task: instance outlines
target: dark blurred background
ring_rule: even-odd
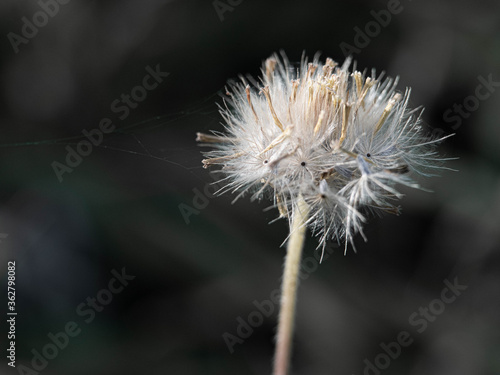
[[[399,88],[412,87],[411,106],[425,106],[423,119],[435,136],[456,133],[439,147],[443,156],[460,158],[445,164],[459,172],[443,171],[440,176],[418,181],[434,193],[404,189],[403,215],[372,218],[366,229],[368,243],[357,238],[357,253],[331,245],[332,253],[320,266],[311,262],[309,277],[301,282],[294,348],[293,374],[500,374],[500,89],[500,51],[500,4],[495,1],[327,1],[153,0],[40,2],[5,0],[0,4],[2,42],[0,46],[0,236],[1,344],[0,374],[35,373],[7,366],[7,261],[16,261],[16,364],[32,368],[33,350],[52,356],[40,374],[270,374],[277,309],[260,323],[255,302],[263,303],[279,287],[287,228],[285,221],[268,224],[278,213],[266,210],[270,202],[252,203],[245,197],[231,206],[232,196],[212,197],[210,172],[201,168],[201,148],[195,144],[196,131],[223,130],[217,108],[227,80],[247,73],[258,76],[263,59],[282,48],[292,61],[299,61],[304,49],[311,58],[317,50],[339,62],[344,60],[345,44],[352,46],[358,69],[373,68],[401,78]],[[75,151],[85,131],[96,129],[105,117],[116,127],[59,181],[52,163],[64,163],[70,146]],[[81,331],[54,354],[48,334],[63,331],[68,322],[76,322]],[[413,342],[388,361],[381,344],[396,341],[401,332],[408,332]],[[124,268],[134,279],[109,301],[108,283]],[[107,302],[88,324],[79,306],[95,296]],[[452,303],[440,300],[446,280],[468,286]],[[164,72],[154,90],[143,89],[143,79],[154,69]],[[257,317],[250,337],[236,338],[249,316]],[[317,240],[309,238],[303,256],[312,259]],[[138,97],[124,108],[123,94]],[[385,22],[388,7],[399,10]],[[363,41],[358,30],[372,34]],[[227,347],[227,337],[240,340]]]

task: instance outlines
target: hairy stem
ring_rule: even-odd
[[[309,213],[309,207],[300,194],[297,203],[293,209],[291,226],[290,231],[290,237],[287,244],[287,252],[282,283],[282,289],[280,310],[273,375],[287,375],[290,363],[296,301],[300,263],[306,229],[306,223]]]

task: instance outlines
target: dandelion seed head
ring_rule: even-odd
[[[260,84],[250,78],[241,77],[240,82],[232,82],[220,111],[225,123],[225,135],[215,132],[211,135],[199,134],[197,140],[211,145],[215,149],[205,153],[204,166],[220,165],[225,175],[226,184],[222,192],[230,191],[241,196],[251,192],[253,200],[270,196],[282,216],[290,219],[290,212],[301,195],[310,207],[308,226],[319,239],[319,245],[324,247],[327,240],[334,238],[351,243],[358,232],[365,238],[362,229],[368,213],[386,212],[399,213],[397,201],[402,195],[395,189],[399,185],[420,188],[409,176],[413,173],[428,175],[430,170],[440,167],[440,159],[434,148],[440,139],[428,139],[420,121],[421,109],[410,109],[408,105],[410,90],[401,93],[395,90],[398,79],[386,78],[372,70],[371,75],[350,68],[351,62],[349,58],[340,66],[330,58],[321,63],[317,55],[310,64],[304,57],[299,67],[294,67],[285,56],[275,54],[264,62]]]

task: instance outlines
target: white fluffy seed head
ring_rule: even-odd
[[[329,58],[321,64],[316,56],[311,64],[304,58],[299,67],[293,67],[285,56],[274,55],[265,61],[260,84],[248,78],[232,84],[220,112],[225,121],[225,133],[198,134],[198,141],[211,144],[216,150],[205,153],[204,166],[221,165],[225,183],[221,192],[230,191],[238,193],[237,198],[251,191],[254,198],[260,198],[269,193],[281,216],[289,219],[295,201],[301,194],[310,207],[308,225],[320,238],[320,245],[324,246],[329,238],[344,239],[351,244],[355,233],[361,233],[366,213],[383,211],[399,213],[394,201],[402,196],[393,186],[400,184],[419,188],[408,176],[413,172],[428,175],[429,168],[439,168],[439,158],[435,151],[435,144],[440,140],[430,140],[425,137],[419,120],[421,111],[408,109],[409,89],[403,94],[395,91],[398,79],[376,77],[374,69],[369,76],[356,70],[349,71],[351,60],[347,59],[341,66]],[[247,84],[248,79],[254,87]]]

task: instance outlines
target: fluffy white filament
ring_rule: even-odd
[[[419,188],[409,177],[412,171],[426,175],[429,168],[439,168],[440,160],[435,151],[435,144],[441,140],[427,140],[420,123],[420,110],[408,109],[409,89],[403,94],[395,91],[397,79],[377,77],[374,70],[370,74],[348,69],[352,60],[348,59],[340,66],[329,58],[322,65],[316,56],[311,64],[304,57],[299,67],[293,67],[285,56],[274,55],[265,62],[260,83],[241,77],[241,82],[231,83],[225,105],[220,111],[225,121],[225,133],[198,134],[198,141],[211,144],[216,150],[205,153],[204,166],[222,165],[224,187],[220,192],[231,191],[238,194],[237,198],[251,191],[254,199],[269,195],[283,217],[290,219],[291,207],[300,195],[310,207],[310,215],[307,224],[318,237],[323,248],[329,238],[346,239],[346,246],[358,232],[363,235],[362,228],[368,212],[381,212],[399,213],[395,201],[402,196],[394,187],[398,184]]]

